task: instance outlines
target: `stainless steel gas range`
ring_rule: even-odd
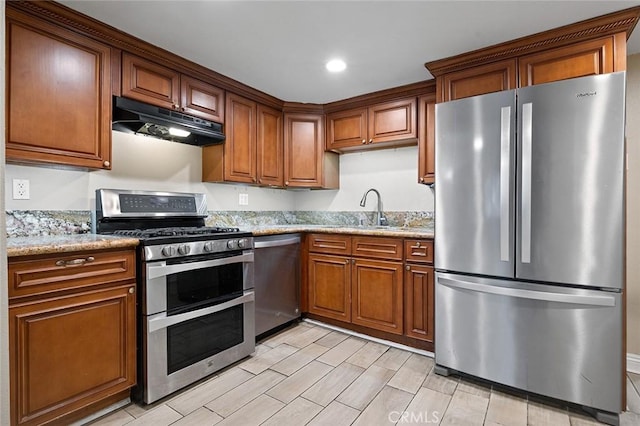
[[[147,403],[151,403],[212,373],[251,354],[255,349],[255,319],[253,266],[254,256],[252,235],[233,228],[206,227],[204,220],[207,214],[205,194],[97,189],[96,194],[96,229],[97,233],[131,236],[140,239],[137,268],[138,284],[138,384],[133,393],[134,399]]]

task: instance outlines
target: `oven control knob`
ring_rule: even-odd
[[[227,243],[227,247],[230,249],[237,249],[239,245],[237,240],[229,240]]]
[[[241,248],[246,248],[246,239],[239,239],[238,242],[238,247]]]
[[[161,252],[163,256],[168,257],[170,257],[175,256],[176,252],[176,248],[173,246],[167,246],[163,247]]]
[[[209,241],[209,242],[204,243],[203,250],[204,248],[204,251],[209,253],[210,252],[214,251],[214,249],[215,247],[213,242]]]
[[[191,247],[190,246],[185,244],[186,245],[180,245],[178,248],[178,253],[181,255],[187,255],[190,253],[191,249]]]

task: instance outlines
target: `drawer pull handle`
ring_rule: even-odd
[[[69,266],[82,265],[86,263],[92,262],[96,259],[92,256],[88,256],[90,257],[70,260],[60,260],[56,261],[55,265],[58,266],[64,267]]]

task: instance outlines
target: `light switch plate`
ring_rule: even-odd
[[[239,193],[239,202],[238,200],[239,205],[245,205],[245,206],[249,204],[248,194],[246,193]]]
[[[13,200],[26,200],[30,199],[30,194],[29,179],[13,179],[12,184],[13,182]]]

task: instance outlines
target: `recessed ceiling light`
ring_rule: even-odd
[[[346,68],[346,64],[343,60],[339,59],[335,59],[328,61],[326,64],[326,69],[330,72],[340,72],[345,70]]]

